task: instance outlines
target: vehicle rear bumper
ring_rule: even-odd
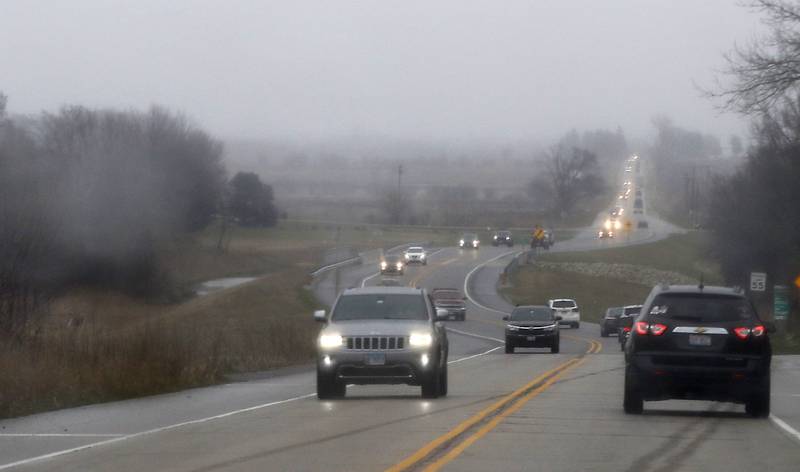
[[[760,356],[710,353],[689,353],[657,352],[659,353],[637,354],[631,356],[630,363],[637,385],[645,400],[688,399],[744,402],[756,391],[763,388],[763,379],[769,372],[769,360]]]
[[[580,313],[568,312],[570,313],[556,313],[563,318],[558,323],[563,324],[575,323],[580,322]]]
[[[439,309],[443,309],[447,311],[449,316],[460,316],[465,314],[466,312],[466,308],[462,306],[460,307],[450,307],[437,305],[436,308]]]

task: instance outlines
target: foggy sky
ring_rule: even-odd
[[[97,107],[143,108],[158,103],[189,115],[197,124],[222,137],[258,138],[277,137],[319,138],[374,134],[404,138],[465,139],[551,138],[571,128],[623,127],[629,136],[650,134],[652,116],[665,113],[679,125],[718,134],[724,141],[731,132],[746,133],[745,121],[733,114],[720,115],[693,84],[712,85],[714,70],[723,66],[721,54],[752,39],[762,28],[757,15],[732,0],[555,0],[551,1],[381,0],[350,1],[178,0],[0,0],[0,89],[8,95],[10,112],[30,113],[74,103]]]

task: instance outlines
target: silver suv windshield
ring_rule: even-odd
[[[342,296],[337,303],[331,317],[332,321],[394,319],[407,320],[428,320],[428,313],[424,298],[420,295],[402,294],[364,294],[362,295],[350,295]]]

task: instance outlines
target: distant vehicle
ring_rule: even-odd
[[[601,239],[610,238],[614,237],[616,232],[622,228],[622,223],[617,217],[607,218],[603,225],[603,227],[599,229],[598,236]]]
[[[548,249],[555,244],[555,239],[554,232],[551,230],[545,230],[545,249]]]
[[[620,217],[624,214],[624,209],[621,207],[616,207],[610,211],[610,216],[612,219],[616,219]]]
[[[571,299],[552,299],[548,301],[548,305],[554,312],[554,314],[561,317],[560,324],[567,324],[574,328],[579,328],[580,324],[580,311],[575,300]]]
[[[638,189],[637,189],[635,193],[636,198],[637,197],[641,197],[642,195],[642,191]]]
[[[502,244],[506,245],[509,247],[513,247],[514,243],[512,235],[510,231],[497,231],[492,238],[492,246],[498,246]]]
[[[639,315],[642,305],[630,305],[624,307],[623,311],[618,320],[618,327],[617,331],[618,335],[618,341],[620,345],[620,349],[624,351],[625,344],[633,325],[635,318]]]
[[[618,323],[619,317],[623,314],[624,310],[623,307],[612,307],[607,309],[600,324],[601,337],[608,337],[612,333],[617,334]]]
[[[549,306],[516,306],[510,315],[502,317],[507,323],[505,331],[505,353],[513,353],[516,347],[549,347],[552,353],[558,353],[560,348],[559,324],[561,317],[555,314]]]
[[[386,255],[381,261],[379,265],[381,274],[396,274],[403,275],[405,265],[402,257],[398,255]]]
[[[468,248],[479,249],[480,242],[477,235],[473,233],[465,233],[461,235],[461,236],[458,242],[458,247],[463,249],[464,248]]]
[[[404,254],[405,263],[408,264],[414,263],[418,263],[423,265],[427,265],[427,256],[426,252],[424,248],[419,246],[412,246],[407,249]]]
[[[643,202],[641,198],[636,198],[634,202],[634,208],[642,209],[643,207]]]
[[[466,309],[465,298],[459,289],[453,288],[436,288],[431,291],[431,297],[436,308],[447,310],[448,315],[448,319],[461,321],[465,321],[466,317]]]
[[[648,221],[644,220],[640,220],[637,224],[637,227],[641,229],[645,229],[650,227],[649,226]]]
[[[636,208],[633,210],[633,214],[643,214],[643,210],[640,208]]]
[[[420,385],[423,398],[434,398],[447,395],[448,386],[447,373],[448,343],[446,330],[438,321],[447,316],[446,310],[435,310],[424,290],[404,287],[368,287],[345,290],[336,300],[329,318],[323,310],[314,312],[314,319],[325,324],[317,338],[317,397],[323,399],[345,397],[347,384],[399,384]]]
[[[382,278],[378,285],[381,286],[390,286],[394,287],[398,286],[402,286],[401,282],[396,278]]]
[[[768,417],[770,412],[770,369],[772,352],[768,333],[774,332],[774,325],[760,319],[753,306],[741,290],[722,287],[700,286],[655,286],[649,295],[639,316],[635,321],[626,349],[625,381],[623,407],[627,414],[642,414],[644,401],[675,399],[688,399],[743,403],[748,414],[754,417]]]

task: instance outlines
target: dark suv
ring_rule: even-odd
[[[554,310],[545,305],[539,306],[531,305],[529,306],[516,306],[510,315],[502,317],[507,323],[505,334],[505,353],[513,353],[516,347],[549,347],[552,353],[558,353],[560,348],[559,322],[561,317],[554,314]]]
[[[620,350],[624,352],[625,344],[630,335],[635,319],[639,316],[642,306],[643,305],[629,305],[624,307],[623,308],[623,312],[620,316],[617,323],[618,341],[620,345]]]
[[[624,308],[622,307],[612,307],[607,309],[600,324],[601,337],[608,337],[612,333],[617,334],[618,324],[619,317],[623,314]]]
[[[496,247],[502,244],[509,247],[513,247],[514,243],[512,235],[510,231],[497,231],[492,238],[492,245]]]
[[[740,290],[721,287],[705,287],[701,286],[657,286],[651,291],[640,314],[635,321],[625,351],[626,360],[624,398],[625,413],[641,414],[644,400],[691,399],[744,403],[747,413],[755,417],[767,417],[770,409],[770,377],[771,347],[767,332],[775,331],[772,324],[761,321],[750,302]]]

